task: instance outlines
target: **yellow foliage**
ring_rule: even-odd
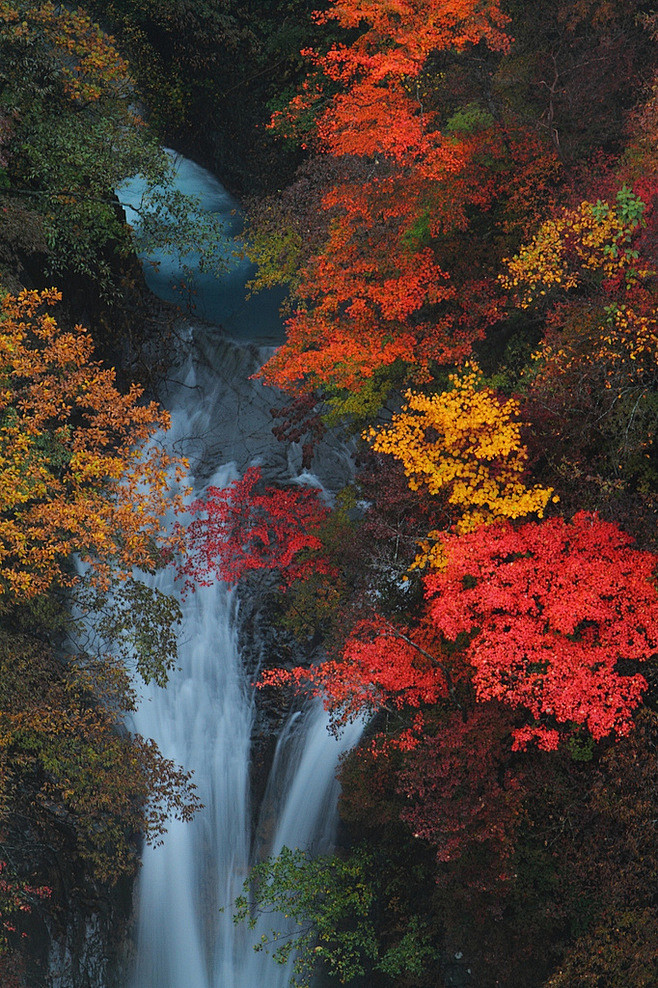
[[[529,244],[523,246],[517,255],[505,261],[507,272],[499,277],[503,287],[515,293],[519,306],[525,309],[535,300],[557,287],[566,290],[573,288],[589,278],[611,278],[622,272],[628,285],[653,272],[636,269],[637,253],[630,248],[634,231],[641,225],[644,204],[625,186],[618,194],[615,207],[600,201],[596,203],[582,202],[578,208],[564,211],[560,217],[544,222]]]
[[[64,5],[47,0],[27,5],[17,0],[0,0],[0,36],[14,42],[21,42],[27,45],[47,45],[57,57],[57,72],[60,76],[66,96],[73,102],[82,105],[97,101],[104,96],[128,96],[132,86],[127,64],[116,49],[112,38],[104,34],[98,25],[81,9],[74,10]]]
[[[539,377],[548,378],[555,375],[568,373],[586,366],[597,367],[602,375],[605,388],[611,390],[645,389],[648,384],[655,385],[658,362],[658,321],[653,310],[645,314],[627,305],[614,304],[606,308],[603,314],[595,313],[590,318],[591,325],[577,310],[574,319],[566,320],[559,345],[550,341],[544,342],[533,358],[541,363]]]
[[[169,472],[183,470],[184,462],[172,460],[157,444],[146,445],[155,432],[168,426],[168,417],[153,403],[141,404],[142,390],[135,385],[124,395],[115,386],[115,372],[93,360],[93,344],[86,330],[79,326],[70,332],[62,330],[48,311],[61,297],[53,288],[46,292],[23,291],[16,297],[7,294],[0,305],[0,592],[31,598],[56,583],[64,586],[74,581],[66,562],[71,553],[77,553],[92,566],[98,582],[106,581],[112,566],[127,574],[133,566],[151,569],[158,552],[170,546],[161,529],[162,517],[171,504],[167,492]]]
[[[367,435],[375,451],[392,455],[402,462],[411,490],[423,487],[432,495],[444,494],[458,513],[457,531],[463,533],[500,519],[513,519],[532,514],[542,517],[553,490],[537,485],[528,489],[523,480],[528,452],[522,443],[517,401],[501,400],[493,389],[480,386],[477,368],[471,366],[464,374],[451,376],[453,390],[428,396],[411,392],[406,393],[407,403],[385,428],[369,430]],[[441,565],[441,547],[436,542],[440,534],[432,531],[422,545],[414,566]]]

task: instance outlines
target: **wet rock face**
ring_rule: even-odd
[[[49,961],[49,972],[46,980],[33,982],[34,988],[120,988],[125,984],[126,956],[129,952],[129,942],[126,937],[127,922],[130,911],[125,904],[119,911],[115,903],[106,902],[102,908],[90,915],[75,912],[66,926],[66,932],[57,938],[56,934],[51,945]]]
[[[198,414],[198,426],[191,420],[189,435],[181,439],[181,450],[194,464],[194,482],[198,488],[208,481],[218,463],[235,463],[236,476],[252,465],[260,467],[265,482],[277,484],[300,482],[319,486],[329,496],[351,480],[353,472],[352,442],[331,431],[317,447],[309,470],[304,469],[301,443],[282,443],[274,437],[272,410],[285,402],[285,396],[275,388],[265,386],[254,376],[272,353],[272,347],[251,343],[241,343],[225,336],[221,327],[200,324],[192,326],[194,353],[194,375],[192,380],[184,371],[170,370],[162,400],[168,406],[193,388]]]
[[[74,858],[50,859],[52,898],[43,909],[36,903],[26,923],[25,951],[23,957],[25,984],[32,988],[124,988],[126,967],[132,947],[130,937],[132,882],[125,878],[112,887],[98,886],[85,879]]]
[[[270,574],[259,574],[246,581],[241,591],[238,612],[238,642],[243,661],[252,681],[256,681],[263,670],[271,666],[288,667],[318,661],[321,657],[321,650],[310,643],[296,642],[287,630],[281,626],[278,602],[278,581]],[[255,691],[255,710],[252,735],[250,772],[251,806],[251,836],[255,848],[267,846],[275,824],[275,813],[264,802],[268,782],[270,778],[278,736],[300,701],[292,688],[268,689]]]

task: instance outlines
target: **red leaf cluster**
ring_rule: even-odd
[[[250,467],[243,476],[225,488],[209,487],[206,496],[193,502],[189,510],[196,516],[185,531],[187,556],[179,568],[179,575],[186,577],[186,586],[209,585],[217,578],[235,584],[248,573],[258,570],[279,570],[284,586],[315,573],[332,573],[331,566],[321,553],[322,543],[315,531],[328,515],[328,509],[320,502],[317,490],[299,487],[284,489],[266,487],[259,493],[256,489],[262,479],[259,468]]]
[[[479,700],[495,699],[528,709],[535,723],[515,731],[515,746],[523,749],[533,738],[545,749],[557,748],[560,725],[585,725],[596,741],[612,733],[623,735],[630,730],[632,713],[647,686],[642,675],[621,675],[616,666],[622,660],[644,661],[658,650],[658,597],[653,577],[656,560],[652,554],[631,548],[631,538],[614,525],[581,511],[570,524],[559,518],[514,527],[510,524],[496,525],[461,536],[445,536],[446,565],[442,572],[426,578],[429,612],[438,630],[450,640],[465,632],[473,636],[467,648]]]
[[[379,709],[400,710],[405,707],[417,709],[434,704],[449,695],[444,664],[419,642],[423,640],[422,632],[416,630],[414,639],[404,630],[379,617],[357,623],[345,646],[340,660],[331,660],[311,668],[297,667],[290,671],[278,669],[265,672],[259,684],[279,686],[291,683],[307,686],[313,695],[322,695],[327,709],[335,713],[340,723],[364,711],[375,711]],[[416,743],[423,721],[422,715],[415,719],[413,729],[398,739],[397,747],[410,748]]]
[[[480,704],[466,719],[459,713],[453,713],[433,737],[427,737],[407,758],[397,786],[411,802],[401,817],[411,828],[415,836],[426,840],[437,848],[437,859],[444,863],[459,856],[465,845],[473,841],[490,844],[499,855],[508,855],[512,849],[514,826],[521,803],[522,791],[518,781],[506,771],[505,764],[509,757],[510,713],[497,703]]]

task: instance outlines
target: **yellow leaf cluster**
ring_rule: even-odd
[[[563,224],[559,221],[549,220],[544,223],[530,243],[523,246],[515,257],[504,261],[509,272],[500,276],[501,283],[506,290],[515,291],[521,308],[527,308],[537,295],[546,295],[547,291],[556,286],[560,286],[566,289],[574,287],[577,282],[574,275],[569,275]]]
[[[528,453],[521,439],[521,423],[518,419],[518,404],[514,399],[503,400],[490,388],[481,386],[477,368],[470,366],[464,374],[451,376],[452,390],[430,396],[407,391],[405,405],[386,427],[369,430],[367,437],[375,451],[392,455],[402,463],[411,490],[425,489],[432,495],[444,494],[458,516],[456,528],[461,534],[500,519],[513,519],[532,514],[542,517],[553,490],[538,485],[528,488],[524,481]],[[440,565],[441,547],[434,544],[439,534],[432,532],[421,546],[421,553],[415,562],[415,566]]]
[[[504,289],[514,293],[520,307],[526,308],[539,297],[544,296],[557,287],[567,290],[575,287],[589,277],[612,278],[620,272],[626,273],[627,284],[652,272],[635,269],[637,254],[628,247],[639,220],[624,217],[620,205],[616,208],[600,202],[594,203],[583,201],[578,208],[564,211],[561,217],[544,222],[530,242],[522,247],[518,254],[505,260],[507,272],[499,276]]]
[[[626,379],[640,379],[644,376],[655,375],[658,364],[658,323],[653,312],[649,314],[640,313],[627,306],[622,305],[609,312],[608,318],[598,351],[592,355],[592,360],[606,361],[611,370],[610,379],[618,369],[622,370]],[[612,380],[607,383],[612,387]]]

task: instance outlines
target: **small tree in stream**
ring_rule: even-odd
[[[225,488],[210,487],[204,498],[193,502],[189,508],[196,516],[186,529],[179,527],[179,535],[185,539],[186,557],[180,568],[180,574],[186,577],[188,586],[210,585],[215,577],[234,584],[249,573],[260,570],[275,570],[279,572],[284,587],[313,573],[331,573],[331,566],[322,554],[322,542],[316,533],[318,527],[327,517],[329,509],[320,502],[317,490],[300,487],[283,489],[268,487],[259,489],[262,474],[258,468],[250,467],[243,476]]]

